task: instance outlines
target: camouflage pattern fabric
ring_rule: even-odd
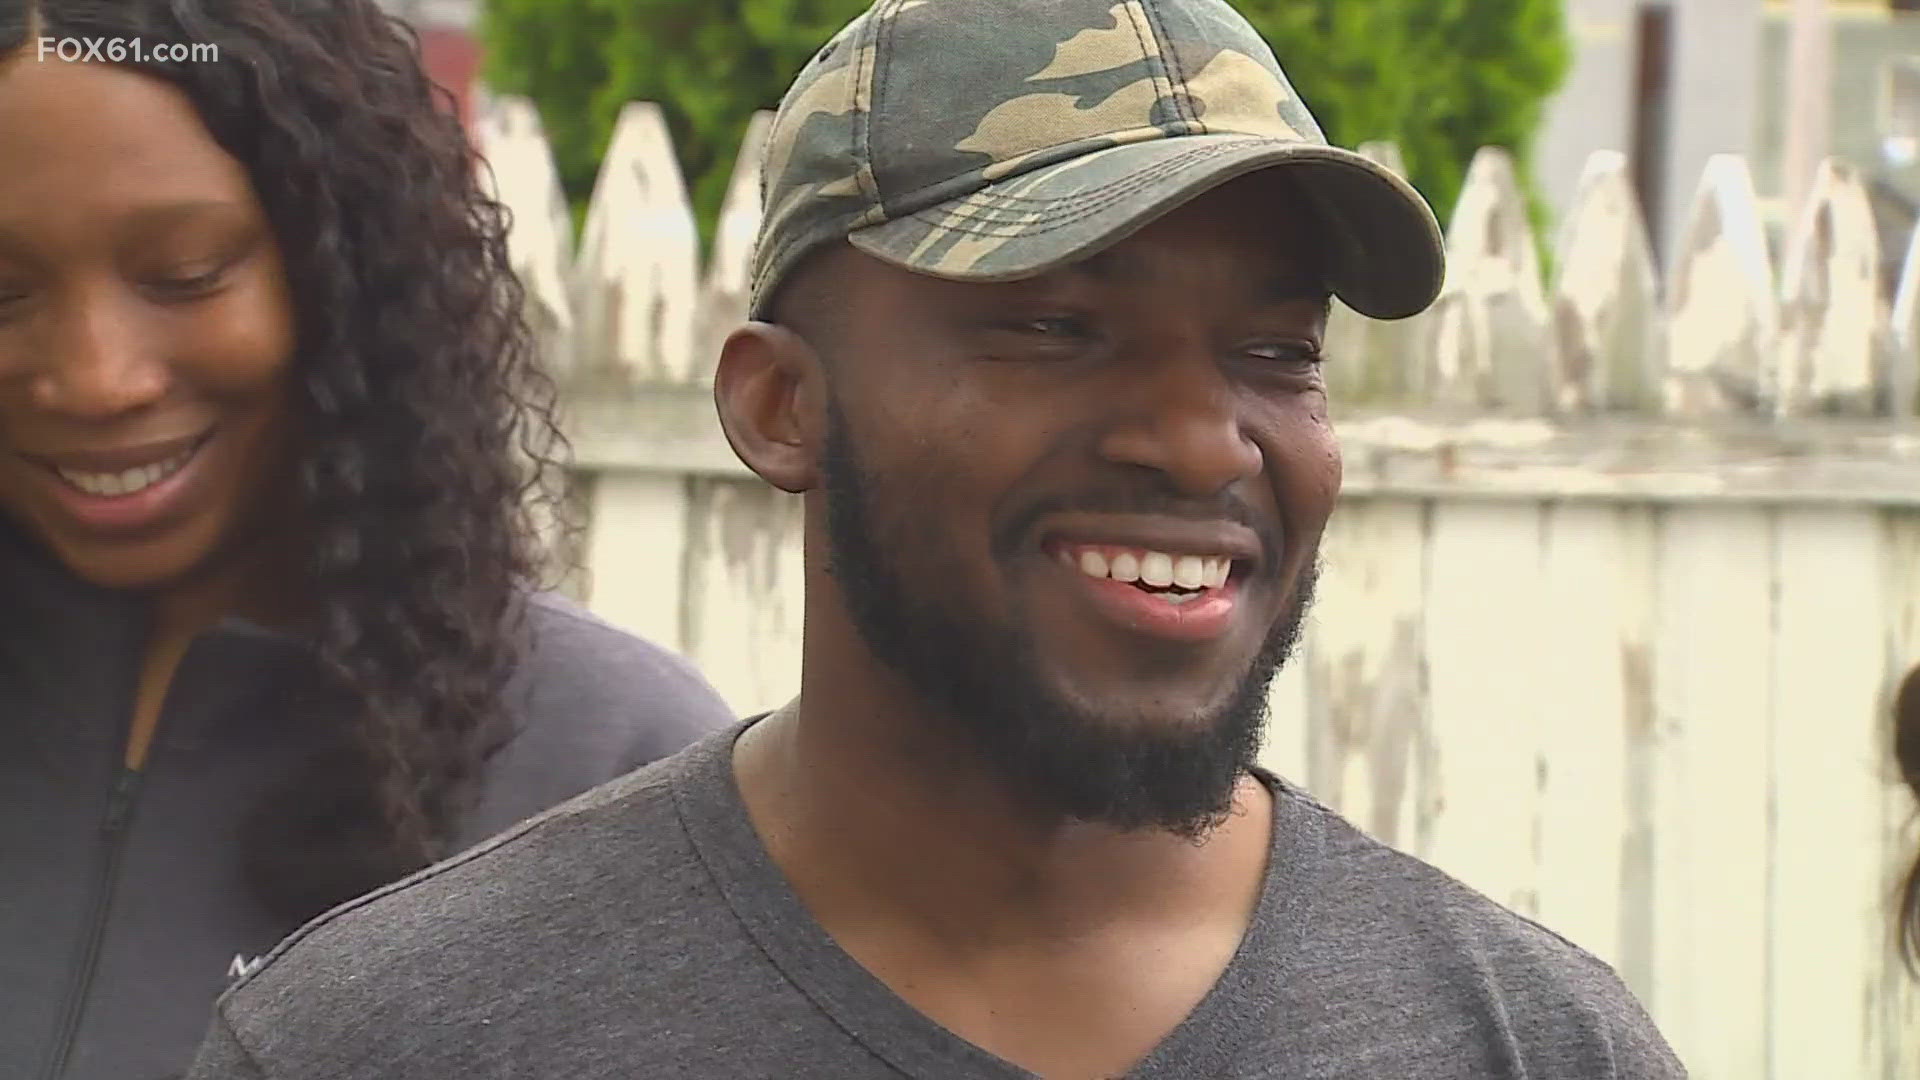
[[[843,237],[868,254],[910,270],[953,280],[992,281],[1027,277],[1084,258],[1209,189],[1250,172],[1280,165],[1315,210],[1329,242],[1327,284],[1349,307],[1377,318],[1404,318],[1431,305],[1443,279],[1442,236],[1429,206],[1403,179],[1352,152],[1330,146],[1263,39],[1225,0],[880,0],[835,36],[800,73],[781,104],[768,141],[762,178],[763,222],[753,263],[753,316],[762,318],[779,282],[812,250]]]

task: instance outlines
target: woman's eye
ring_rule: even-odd
[[[218,288],[226,274],[227,266],[223,264],[201,272],[188,272],[164,276],[151,280],[147,287],[163,299],[190,299],[205,295]]]

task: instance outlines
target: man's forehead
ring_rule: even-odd
[[[1180,245],[1158,242],[1158,237],[1144,235],[1120,243],[1053,272],[1061,278],[1083,278],[1102,284],[1142,286],[1155,284],[1180,271],[1199,247],[1208,244],[1208,238],[1195,238],[1192,244]],[[1315,300],[1328,296],[1328,286],[1310,259],[1310,254],[1296,249],[1292,244],[1254,242],[1228,245],[1226,241],[1217,241],[1223,258],[1243,264],[1238,268],[1265,299],[1280,300],[1300,299]]]

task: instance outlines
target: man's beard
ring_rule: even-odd
[[[1160,830],[1198,841],[1230,813],[1235,788],[1257,757],[1267,717],[1269,684],[1296,647],[1317,578],[1317,564],[1310,561],[1286,609],[1222,706],[1177,724],[1126,716],[1090,715],[1051,690],[1038,667],[1031,628],[1014,620],[996,624],[949,601],[953,593],[910,589],[896,553],[915,543],[919,566],[943,566],[936,534],[904,527],[897,515],[877,519],[873,495],[881,482],[859,464],[839,403],[830,397],[823,471],[830,567],[854,626],[871,652],[960,727],[958,738],[991,772],[1008,782],[1017,801],[1037,813],[1105,825],[1125,832]],[[1279,553],[1269,541],[1268,565],[1274,565]]]

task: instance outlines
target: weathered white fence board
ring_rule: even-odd
[[[1332,519],[1322,545],[1323,567],[1306,664],[1309,717],[1307,770],[1292,774],[1378,840],[1408,850],[1426,851],[1436,808],[1434,745],[1427,702],[1424,644],[1426,506],[1421,502],[1361,500],[1346,502]]]
[[[514,213],[508,238],[510,262],[527,292],[529,323],[550,371],[561,375],[573,359],[574,306],[571,300],[569,274],[573,256],[571,216],[539,114],[527,100],[509,97],[492,102],[475,122],[475,140],[488,169],[493,194]]]
[[[696,480],[689,504],[693,525],[689,540],[685,649],[741,715],[778,707],[798,693],[803,590],[801,519],[798,498],[754,482],[718,478]]]
[[[1832,160],[1821,163],[1805,214],[1795,234],[1784,269],[1776,408],[1782,416],[1828,413],[1871,415],[1886,412],[1891,336],[1885,302],[1879,289],[1880,259],[1879,240],[1865,179],[1855,168]]]
[[[1653,1003],[1670,1039],[1697,1076],[1710,1079],[1766,1076],[1769,929],[1766,904],[1770,859],[1769,784],[1772,702],[1768,672],[1775,660],[1771,632],[1772,528],[1767,511],[1747,508],[1669,509],[1663,527],[1655,655],[1659,775],[1656,782],[1654,892],[1656,962]]]
[[[1447,283],[1431,314],[1436,326],[1430,394],[1434,403],[1491,406],[1535,414],[1545,405],[1549,370],[1541,361],[1550,346],[1549,320],[1534,237],[1511,156],[1504,150],[1486,147],[1473,160],[1448,230]]]
[[[1624,731],[1624,775],[1618,780],[1625,789],[1625,826],[1621,844],[1620,934],[1617,967],[1629,986],[1649,1002],[1656,1000],[1659,944],[1655,931],[1658,896],[1655,883],[1662,804],[1662,737],[1658,707],[1659,589],[1663,529],[1662,512],[1650,506],[1626,507],[1619,519],[1617,579],[1621,591],[1620,628],[1621,713],[1617,719]]]
[[[1548,389],[1551,406],[1562,414],[1589,411],[1651,411],[1657,407],[1664,357],[1660,351],[1661,315],[1651,249],[1633,190],[1627,157],[1616,152],[1602,152],[1591,160],[1562,230],[1552,294],[1552,312],[1557,351]]]
[[[1541,511],[1537,506],[1445,501],[1435,506],[1430,534],[1424,648],[1428,664],[1432,735],[1436,744],[1438,803],[1429,850],[1432,859],[1473,887],[1527,915],[1535,912],[1535,832],[1539,801],[1539,726],[1542,713],[1538,663],[1515,663],[1514,638],[1536,633],[1544,620],[1539,543]]]
[[[684,637],[688,531],[687,479],[670,474],[604,471],[590,479],[586,498],[589,527],[586,543],[587,590],[599,615],[655,641],[681,643]]]
[[[1668,296],[1669,320],[1665,398],[1666,411],[1679,417],[1762,412],[1774,401],[1773,368],[1779,321],[1771,259],[1748,168],[1741,158],[1718,154],[1709,161],[1692,210]]]
[[[631,103],[623,109],[588,207],[574,289],[586,362],[582,366],[619,371],[634,377],[684,381],[694,369],[694,307],[699,260],[697,235],[684,183],[661,109],[651,103]]]
[[[1782,1076],[1869,1075],[1888,1036],[1875,1005],[1876,960],[1887,951],[1881,902],[1884,729],[1877,710],[1886,678],[1880,568],[1881,522],[1875,513],[1790,510],[1779,512],[1775,580],[1779,592],[1775,614],[1772,920],[1801,929],[1778,940],[1773,948],[1769,1031],[1774,1071]]]
[[[1542,692],[1537,715],[1541,801],[1537,858],[1539,919],[1617,968],[1622,962],[1629,822],[1630,685],[1645,674],[1634,669],[1651,633],[1652,538],[1649,512],[1639,508],[1564,503],[1547,506],[1543,522],[1542,615],[1517,666],[1537,666]],[[1552,616],[1577,611],[1579,618]]]
[[[1623,157],[1597,154],[1557,241],[1554,282],[1544,283],[1509,158],[1495,150],[1477,158],[1449,227],[1450,271],[1442,301],[1424,316],[1386,325],[1335,305],[1327,374],[1347,468],[1342,501],[1324,541],[1321,593],[1298,659],[1274,681],[1265,760],[1385,842],[1423,856],[1615,964],[1701,1080],[1909,1080],[1920,1073],[1920,986],[1896,966],[1890,935],[1891,894],[1920,829],[1889,758],[1888,701],[1894,681],[1920,661],[1920,240],[1917,230],[1895,296],[1881,297],[1861,177],[1842,162],[1827,162],[1776,274],[1745,162],[1721,156],[1706,167],[1671,278],[1656,281]],[[709,258],[700,262],[683,186],[656,109],[630,107],[604,167],[578,259],[567,261],[548,152],[530,108],[506,100],[482,127],[500,196],[517,213],[513,255],[553,369],[566,383],[565,422],[592,517],[584,554],[595,609],[693,657],[742,714],[774,707],[797,691],[803,591],[799,503],[750,477],[720,435],[707,382],[720,342],[744,314],[765,116],[750,126]]]
[[[1741,420],[1688,424],[1602,419],[1551,424],[1547,422],[1367,415],[1339,425],[1346,465],[1343,489],[1347,494],[1479,498],[1626,500],[1657,503],[1759,503],[1920,505],[1920,487],[1910,482],[1920,468],[1920,433],[1909,426],[1803,421],[1788,429]]]

